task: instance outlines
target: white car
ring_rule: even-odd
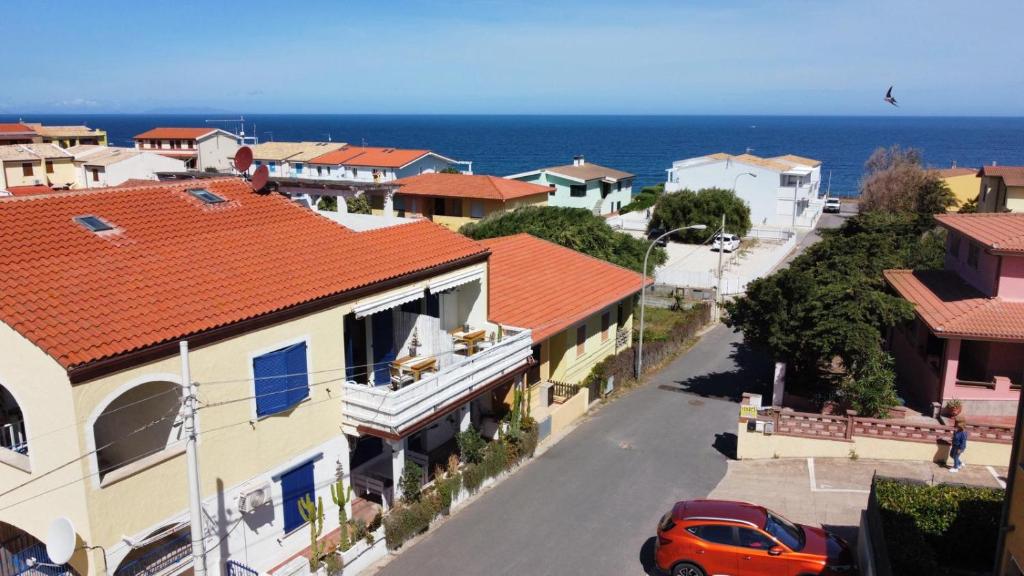
[[[834,197],[832,198],[827,198],[824,204],[823,211],[826,213],[837,213],[837,214],[841,212],[841,203],[839,199]]]
[[[723,250],[727,252],[732,252],[740,247],[740,238],[736,235],[727,233],[723,235],[720,234],[715,236],[712,243],[712,249],[716,251]]]

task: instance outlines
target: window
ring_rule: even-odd
[[[189,194],[207,204],[215,204],[224,202],[225,199],[204,189],[192,189],[188,190]]]
[[[609,339],[610,317],[610,312],[607,311],[602,314],[601,319],[601,328],[602,334],[601,338],[603,343]]]
[[[438,216],[442,216],[446,215],[446,206],[444,198],[434,198],[434,215]]]
[[[586,185],[570,185],[570,196],[575,197],[586,197]]]
[[[317,166],[317,176],[322,176],[323,174],[323,169],[321,166]]]
[[[54,172],[54,166],[52,161],[47,160],[46,162],[45,160],[45,169],[47,174],[53,174]]]
[[[376,194],[371,194],[373,195],[368,195],[370,205],[372,209],[382,210],[384,207],[384,196]]]
[[[313,462],[307,462],[281,475],[280,480],[281,484],[284,527],[284,533],[289,533],[305,524],[298,507],[298,502],[308,496],[314,499],[315,493]]]
[[[293,166],[295,166],[295,172],[298,173],[302,173],[303,171],[303,164],[301,163],[297,163]]]
[[[33,176],[34,172],[33,171],[33,167],[32,163],[23,163],[22,168],[23,176],[28,177]]]
[[[979,264],[979,248],[977,244],[971,242],[968,247],[967,262],[968,266],[974,269],[977,269]]]
[[[456,198],[450,200],[450,206],[449,215],[457,217],[463,217],[462,200]]]
[[[483,202],[479,201],[472,201],[470,204],[470,216],[474,218],[482,218],[484,215],[484,207]]]
[[[733,527],[728,525],[703,525],[689,528],[687,530],[702,539],[709,542],[728,545],[735,545],[733,533]]]
[[[307,344],[303,342],[253,358],[253,369],[255,381],[256,411],[258,417],[267,416],[288,410],[309,396],[307,365]]]
[[[960,254],[961,236],[958,234],[953,234],[951,238],[949,251],[951,256],[958,259]]]
[[[622,181],[617,181],[616,184],[616,191],[621,191],[622,189]]]
[[[93,168],[91,169],[92,177],[92,181],[94,182],[98,182],[99,180],[99,169],[97,168]]]
[[[777,544],[767,536],[756,530],[748,528],[738,528],[739,541],[739,545],[743,547],[767,551]]]
[[[196,146],[196,141],[194,140],[189,140],[188,142],[188,146],[190,149],[194,149]]]
[[[576,333],[576,349],[577,357],[583,356],[585,352],[586,332],[586,324],[578,326]]]
[[[352,170],[352,174],[354,178],[358,178],[359,174],[359,172],[357,168],[353,168]]]
[[[624,327],[626,319],[625,306],[625,302],[619,302],[617,309],[617,324],[619,329],[622,329]]]
[[[277,167],[277,163],[273,161],[272,161],[268,163],[268,169],[270,173],[276,173]]]
[[[550,191],[549,192],[549,196],[556,196],[557,188],[553,186],[552,186]]]
[[[601,182],[600,185],[602,198],[607,197],[611,192],[611,184],[607,182]]]
[[[82,216],[78,216],[74,218],[75,221],[89,230],[93,232],[98,232],[112,230],[113,226],[98,217],[90,215],[84,215]]]
[[[803,529],[793,524],[787,520],[770,512],[768,512],[766,523],[764,530],[777,539],[793,551],[799,551],[803,549],[806,539]]]

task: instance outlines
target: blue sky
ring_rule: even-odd
[[[113,1],[87,2],[36,0],[6,4],[1,112],[141,112],[157,109],[209,108],[240,112],[371,113],[837,114],[972,115],[1024,115],[1024,52],[1018,39],[1024,1],[994,0],[980,4],[960,1],[826,0],[811,1],[533,0],[386,0],[322,2]],[[888,109],[880,98],[891,83],[903,108]]]

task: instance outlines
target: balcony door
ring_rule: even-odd
[[[390,383],[390,362],[396,359],[396,352],[394,340],[394,326],[392,310],[388,309],[371,315],[371,334],[372,341],[374,382],[378,385]]]

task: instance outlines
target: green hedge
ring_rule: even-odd
[[[959,570],[987,571],[992,569],[1002,505],[1005,493],[1003,489],[940,484],[932,486],[904,482],[888,479],[877,479],[874,487],[891,566],[894,574],[910,576],[957,574]]]

